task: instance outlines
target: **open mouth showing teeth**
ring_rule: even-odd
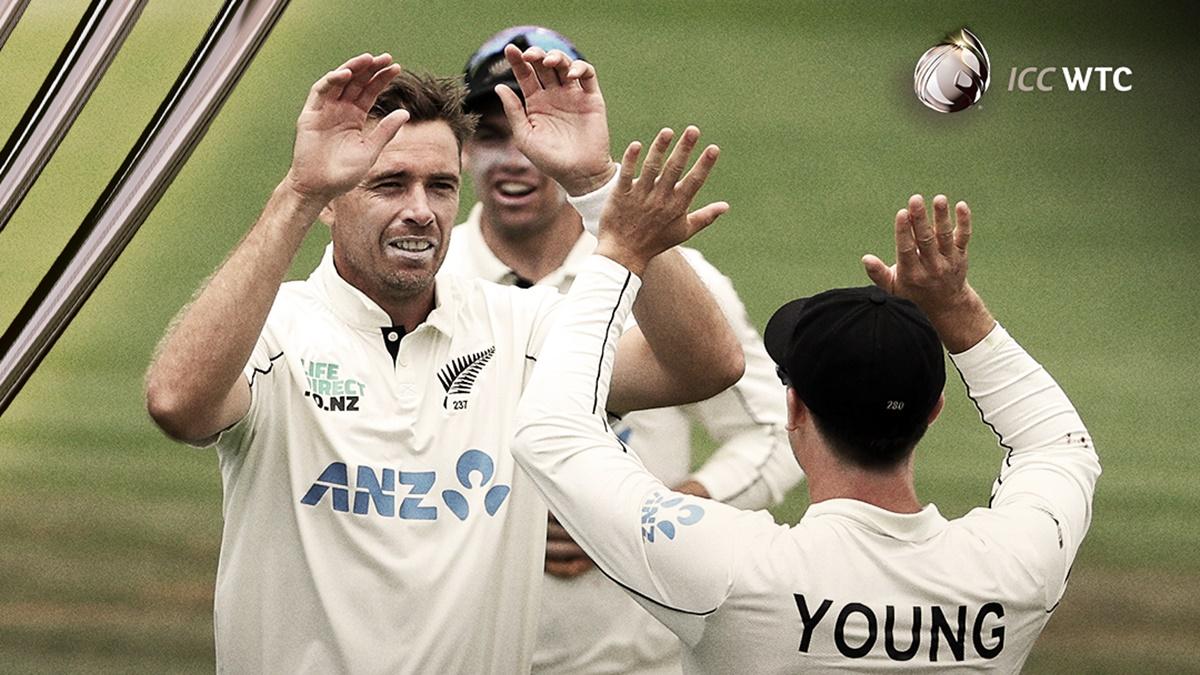
[[[394,241],[390,243],[390,246],[406,252],[413,252],[418,253],[430,250],[434,245],[430,242],[426,241],[406,240]]]
[[[514,182],[502,182],[497,184],[497,189],[503,194],[509,196],[522,196],[527,195],[533,192],[536,187]]]

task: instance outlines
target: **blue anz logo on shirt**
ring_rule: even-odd
[[[661,492],[656,491],[646,499],[642,508],[641,529],[643,538],[650,543],[655,543],[656,532],[660,533],[669,540],[673,540],[677,533],[677,526],[686,526],[693,525],[702,519],[705,512],[702,506],[692,503],[684,504],[686,496],[669,494],[665,499]]]
[[[350,469],[345,462],[333,462],[326,467],[299,501],[306,506],[318,507],[328,493],[330,504],[335,512],[369,515],[372,510],[379,516],[413,520],[438,520],[439,505],[428,501],[438,480],[437,471],[412,471],[389,468],[376,469],[367,465],[357,465],[353,487],[349,482]],[[461,490],[454,487],[441,491],[442,504],[460,521],[465,521],[471,513],[469,494],[486,486],[495,477],[495,462],[486,452],[470,448],[457,459],[455,474]],[[495,516],[511,491],[511,485],[494,484],[483,495],[483,511],[489,516]],[[408,488],[400,493],[397,505],[397,484]]]

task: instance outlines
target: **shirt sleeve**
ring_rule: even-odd
[[[1007,451],[993,487],[990,509],[1034,524],[1047,541],[1036,549],[1044,556],[1038,565],[1046,574],[1047,609],[1061,597],[1071,565],[1091,522],[1093,493],[1101,468],[1091,437],[1068,397],[1051,376],[999,324],[979,343],[961,354],[950,355],[983,419]]]
[[[592,192],[576,197],[568,196],[568,201],[581,216],[584,229],[595,237],[599,235],[600,220],[604,206],[609,196],[615,188],[619,178],[619,170],[603,185]]]
[[[680,250],[717,301],[743,349],[745,368],[742,378],[730,388],[712,398],[682,407],[689,417],[699,422],[719,445],[707,462],[693,474],[693,478],[703,485],[713,499],[745,509],[760,509],[781,502],[788,491],[804,477],[791,449],[786,433],[786,406],[785,389],[776,375],[774,363],[767,354],[761,337],[750,321],[744,306],[732,283],[697,251],[681,247]]]
[[[514,457],[540,489],[552,511],[604,573],[617,582],[690,645],[701,637],[705,617],[717,610],[731,589],[737,541],[765,527],[776,528],[768,514],[743,512],[724,504],[673,492],[644,468],[639,460],[610,432],[604,412],[617,343],[641,281],[615,262],[593,255],[576,280],[547,339],[519,407],[518,430],[513,443]]]

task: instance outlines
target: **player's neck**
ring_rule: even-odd
[[[838,498],[859,500],[895,513],[917,513],[923,508],[915,492],[911,460],[893,471],[879,472],[850,467],[840,463],[820,468],[808,473],[807,478],[811,502],[815,503]]]
[[[493,226],[485,211],[480,217],[481,234],[487,246],[497,258],[521,277],[536,282],[550,274],[563,265],[582,233],[582,222],[577,212],[569,206],[564,206],[557,218],[548,226],[534,232],[524,233],[520,236],[508,236],[499,228]]]
[[[400,298],[374,297],[369,293],[365,293],[388,314],[393,326],[403,326],[406,334],[410,333],[426,320],[435,307],[435,282],[425,289],[412,296]]]

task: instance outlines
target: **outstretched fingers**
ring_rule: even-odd
[[[895,281],[895,266],[890,266],[878,257],[872,254],[865,254],[861,260],[869,279],[879,288],[889,293],[893,293]]]
[[[641,172],[638,181],[638,186],[647,191],[653,187],[663,167],[666,151],[670,144],[674,134],[673,130],[669,128],[662,128],[652,142],[642,166]]]
[[[495,85],[494,91],[501,103],[515,140],[519,142],[528,134],[530,125],[526,111],[518,95],[506,84]],[[524,90],[527,95],[529,90]]]
[[[685,169],[700,135],[699,129],[694,126],[688,126],[684,131],[667,160],[658,183],[668,189],[673,189]]]
[[[542,90],[542,85],[532,66],[526,62],[520,49],[512,44],[508,44],[504,50],[504,55],[523,93],[527,97],[538,91]]]
[[[586,93],[598,93],[599,87],[595,68],[588,62],[581,60],[575,60],[571,64],[567,74],[568,79],[577,81]]]
[[[553,70],[556,82],[565,86],[575,84],[575,79],[570,77],[570,68],[572,61],[570,57],[560,50],[552,49],[546,55],[541,63],[548,69]]]
[[[623,155],[620,167],[618,179],[618,190],[622,192],[628,192],[632,189],[633,181],[636,175],[637,161],[642,149],[642,144],[638,141],[633,141],[627,147]]]
[[[547,53],[542,48],[534,46],[526,49],[522,56],[523,59],[533,70],[544,89],[550,89],[561,85],[562,83],[559,78],[556,69],[546,64]]]
[[[966,254],[972,231],[971,212],[967,203],[963,201],[959,201],[956,205],[956,213],[957,225],[954,231],[954,243],[959,252]]]
[[[697,161],[678,184],[677,188],[684,199],[690,202],[704,185],[717,161],[720,153],[719,147],[715,145],[708,145],[701,153]]]
[[[393,63],[377,71],[368,82],[359,95],[360,106],[369,112],[380,94],[402,70],[402,66]]]
[[[723,201],[719,201],[707,205],[687,215],[687,220],[689,228],[687,238],[689,238],[710,225],[719,217],[729,210],[729,204]]]
[[[955,227],[950,215],[948,201],[944,194],[935,195],[933,202],[935,235],[937,243],[937,249],[941,255],[946,256],[952,254],[954,243],[954,233]]]
[[[894,223],[895,237],[896,260],[898,266],[913,266],[919,264],[918,245],[914,235],[913,221],[909,209],[901,209],[896,214]]]
[[[341,94],[346,84],[353,78],[353,72],[343,66],[327,73],[312,86],[305,105],[306,110],[320,111],[328,101],[336,100]]]
[[[399,109],[390,113],[379,121],[371,131],[368,137],[370,145],[379,152],[396,134],[399,130],[410,118],[409,112],[403,109]]]
[[[933,226],[929,221],[924,199],[920,194],[915,194],[910,197],[908,204],[908,210],[913,234],[920,254],[924,256],[934,250],[936,242]]]
[[[376,56],[365,54],[356,57],[349,62],[355,64],[350,67],[354,74],[341,93],[340,99],[361,107],[360,99],[364,90],[375,75],[392,64],[392,57],[387,53]]]

